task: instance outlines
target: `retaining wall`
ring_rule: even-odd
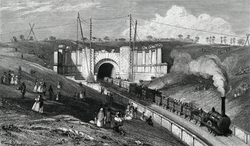
[[[233,135],[234,135],[246,143],[246,144],[250,145],[250,133],[245,131],[246,130],[243,130],[239,128],[234,125],[231,125],[231,129],[233,133]]]
[[[152,116],[152,118],[154,121],[156,123],[165,128],[169,131],[176,137],[183,141],[185,143],[189,145],[190,146],[206,146],[211,145],[204,142],[203,141],[203,140],[190,132],[190,131],[184,128],[178,124],[164,116],[156,112],[151,109],[140,104],[130,99],[129,98],[129,103],[133,103],[134,106],[137,107],[139,113],[145,112],[145,116],[150,117],[148,116]]]

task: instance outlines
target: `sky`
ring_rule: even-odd
[[[132,15],[133,28],[136,19],[138,24],[137,28],[138,36],[137,40],[143,40],[150,35],[156,38],[176,38],[180,33],[185,37],[189,34],[193,40],[196,36],[200,36],[200,42],[204,42],[206,37],[211,36],[215,36],[218,43],[220,36],[226,36],[230,38],[234,37],[238,38],[245,37],[246,33],[250,33],[250,8],[250,0],[1,0],[0,15],[0,42],[9,42],[13,36],[19,37],[21,35],[28,36],[30,29],[29,22],[32,26],[35,22],[35,25],[33,29],[38,40],[43,40],[50,36],[55,36],[56,38],[77,40],[77,13],[81,15],[84,37],[89,37],[89,26],[90,18],[92,18],[93,32],[93,37],[102,38],[106,36],[113,39],[118,38],[129,38],[129,19],[128,14]]]

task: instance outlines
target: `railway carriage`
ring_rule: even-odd
[[[162,105],[162,95],[160,94],[156,94],[155,97],[155,102],[158,106]]]
[[[117,79],[113,79],[113,84],[117,85],[117,86],[121,87],[121,81],[123,80],[119,79],[115,78]]]
[[[174,110],[175,110],[177,114],[182,115],[183,111],[183,107],[182,103],[179,103],[175,102]]]
[[[162,107],[165,109],[169,108],[169,99],[171,99],[167,97],[163,97],[162,100]]]

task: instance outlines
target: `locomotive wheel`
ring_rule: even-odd
[[[209,119],[207,122],[208,127],[209,125],[208,130],[211,134],[212,132],[212,128],[211,130],[212,124],[212,123]]]

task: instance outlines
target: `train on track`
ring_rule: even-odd
[[[203,110],[198,108],[191,104],[182,102],[177,100],[170,97],[167,97],[163,95],[159,91],[147,88],[137,84],[133,82],[130,82],[126,80],[109,78],[110,77],[104,77],[104,82],[110,83],[122,88],[126,89],[126,91],[131,93],[138,97],[142,100],[144,100],[155,103],[163,108],[175,113],[189,120],[194,120],[196,125],[201,126],[206,126],[209,132],[214,134],[215,135],[227,135],[232,133],[232,132],[229,128],[231,124],[231,120],[225,113],[225,97],[221,97],[221,113],[217,112],[213,107],[212,110],[208,112],[203,111]]]

